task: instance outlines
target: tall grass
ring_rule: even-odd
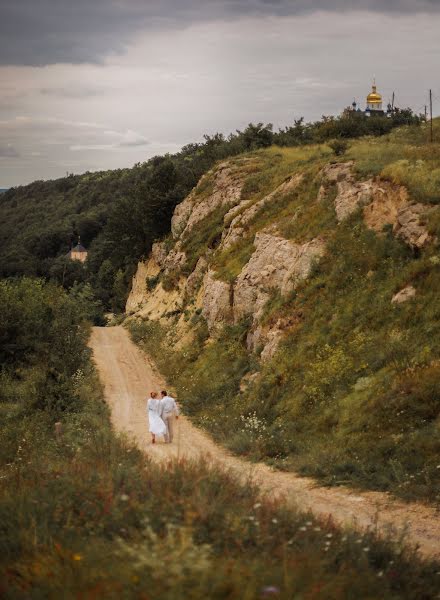
[[[437,588],[438,565],[421,563],[410,549],[376,540],[373,533],[362,535],[336,529],[331,522],[322,522],[258,498],[252,485],[242,487],[230,476],[205,464],[172,463],[162,468],[152,463],[136,448],[112,432],[97,377],[90,370],[78,384],[78,394],[83,400],[81,413],[65,415],[63,437],[56,441],[50,414],[42,412],[24,417],[17,410],[3,405],[0,452],[0,529],[0,596],[6,600],[32,598],[243,598],[307,596],[333,598],[433,598]]]

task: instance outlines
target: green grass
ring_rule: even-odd
[[[422,127],[400,128],[381,138],[368,138],[353,141],[346,156],[355,161],[355,168],[359,177],[380,176],[393,182],[407,187],[415,201],[436,204],[440,202],[440,119],[436,119],[434,124],[435,128],[435,144],[427,143],[428,135],[428,128]]]
[[[300,185],[290,193],[277,197],[254,217],[239,242],[225,251],[214,250],[209,259],[219,278],[233,283],[254,251],[254,235],[269,225],[275,225],[280,235],[301,243],[321,236],[327,248],[325,257],[313,269],[310,277],[286,298],[273,291],[263,313],[262,325],[293,318],[296,324],[288,334],[275,357],[265,366],[245,349],[249,323],[226,329],[219,337],[206,343],[206,326],[202,327],[198,342],[176,354],[166,348],[167,362],[160,360],[166,349],[155,348],[160,367],[176,388],[188,414],[232,450],[253,460],[264,460],[280,468],[318,477],[328,485],[346,484],[369,489],[389,491],[402,498],[440,504],[440,308],[440,209],[436,205],[440,187],[437,179],[440,166],[440,146],[426,143],[426,130],[422,127],[396,129],[386,137],[352,141],[344,159],[353,158],[359,177],[381,176],[408,187],[412,198],[433,208],[424,221],[435,239],[425,250],[415,253],[393,236],[390,228],[378,235],[363,224],[361,211],[337,225],[333,203],[336,191],[330,188],[325,199],[316,203],[322,165],[333,159],[326,147],[272,148],[252,153],[252,161],[258,157],[259,171],[249,174],[242,192],[250,205],[274,190],[289,174],[301,172],[305,175]],[[391,303],[393,295],[408,285],[416,287],[416,298],[401,305]],[[203,231],[220,235],[222,224],[220,218]],[[243,377],[254,372],[258,375],[247,388],[240,385]],[[200,256],[206,248],[195,239],[192,254]],[[436,135],[440,133],[440,120],[435,121]]]
[[[19,405],[2,404],[2,426],[0,432],[0,529],[0,595],[6,600],[33,598],[210,598],[260,598],[270,586],[279,598],[305,597],[348,598],[433,598],[438,584],[438,565],[420,562],[411,550],[398,543],[393,544],[377,540],[373,533],[360,535],[352,531],[338,531],[331,522],[322,522],[258,498],[252,485],[242,487],[230,476],[201,463],[175,462],[164,469],[150,462],[139,450],[112,432],[99,384],[91,370],[78,383],[78,393],[82,400],[82,411],[63,417],[63,435],[60,441],[55,440],[51,413],[22,414]]]
[[[409,249],[390,235],[378,236],[366,228],[357,215],[331,233],[327,228],[328,255],[314,269],[311,278],[285,299],[275,294],[265,309],[264,322],[298,314],[300,322],[271,362],[261,369],[261,377],[246,391],[240,392],[240,381],[245,374],[259,368],[255,358],[248,355],[245,346],[247,324],[226,330],[219,339],[174,354],[167,349],[167,363],[160,361],[160,348],[156,348],[159,365],[173,382],[188,413],[231,449],[252,459],[266,460],[283,469],[291,469],[321,478],[327,484],[345,484],[390,491],[404,499],[424,499],[437,504],[440,499],[440,434],[438,424],[440,404],[440,312],[438,300],[440,292],[440,265],[434,248],[415,260]],[[392,296],[409,283],[417,288],[417,299],[401,305],[391,304]],[[264,427],[259,431],[243,427],[243,421],[253,415]]]

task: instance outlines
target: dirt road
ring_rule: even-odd
[[[204,433],[192,425],[188,419],[181,416],[177,422],[175,442],[171,445],[160,443],[151,445],[146,412],[146,398],[149,391],[161,389],[164,384],[160,376],[149,363],[145,355],[134,345],[124,327],[94,328],[90,342],[101,380],[105,387],[105,397],[111,409],[113,425],[118,432],[125,432],[154,460],[165,461],[182,457],[193,459],[203,458],[218,464],[235,474],[242,481],[254,481],[262,492],[277,496],[321,517],[331,517],[336,523],[352,525],[360,529],[378,526],[381,531],[392,533],[398,538],[403,529],[407,531],[406,539],[412,544],[417,544],[423,556],[440,558],[440,514],[432,508],[417,504],[406,504],[395,500],[383,493],[354,491],[347,488],[323,488],[312,479],[299,477],[294,474],[278,472],[261,463],[253,464],[231,455],[223,448],[218,446]]]

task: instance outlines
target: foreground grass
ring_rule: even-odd
[[[226,474],[211,470],[204,464],[171,464],[164,469],[152,464],[139,451],[112,433],[100,389],[93,373],[86,373],[77,390],[82,401],[82,411],[64,416],[64,437],[59,441],[54,440],[52,419],[48,413],[20,414],[20,407],[3,404],[0,452],[2,486],[0,490],[0,596],[8,600],[30,598],[260,598],[265,597],[290,598],[434,598],[438,588],[438,565],[420,563],[414,553],[399,544],[393,546],[376,540],[373,534],[362,536],[352,532],[340,532],[330,523],[319,523],[309,516],[278,508],[269,501],[259,500],[252,486],[242,487]]]

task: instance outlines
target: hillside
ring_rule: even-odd
[[[296,120],[294,125],[274,132],[271,124],[249,124],[244,131],[238,131],[226,137],[222,134],[205,135],[203,143],[190,143],[175,154],[154,157],[129,169],[72,175],[53,181],[37,181],[29,185],[11,188],[0,195],[0,277],[31,275],[53,280],[67,289],[88,285],[87,294],[93,293],[104,309],[119,312],[123,309],[136,263],[150,251],[152,242],[168,233],[173,210],[186,196],[204,173],[220,160],[274,144],[282,146],[300,146],[337,138],[353,138],[367,135],[380,136],[405,123],[412,123],[419,127],[423,120],[409,109],[396,111],[391,119],[367,118],[355,114],[336,117],[323,117],[321,121],[305,124],[303,119]],[[79,235],[89,251],[88,259],[84,266],[66,259],[66,254]],[[338,147],[344,146],[344,142],[336,141]]]
[[[143,163],[136,164],[133,168],[69,176],[53,181],[39,181],[7,190],[0,197],[0,277],[21,276],[38,276],[53,280],[67,288],[88,283],[105,308],[120,311],[124,305],[131,278],[138,260],[148,252],[154,239],[168,233],[173,209],[195,185],[202,174],[208,170],[218,159],[239,153],[246,149],[245,131],[225,139],[222,135],[206,136],[202,144],[189,144],[176,154],[154,157]],[[78,236],[89,251],[88,259],[85,265],[65,259],[72,244],[77,242]],[[258,146],[259,129],[247,142]]]
[[[440,494],[440,435],[439,424],[440,380],[440,251],[440,145],[427,145],[425,128],[400,128],[379,139],[367,138],[351,142],[345,154],[336,158],[328,146],[319,144],[293,148],[270,147],[223,161],[206,173],[192,192],[174,211],[171,236],[153,246],[149,259],[138,266],[126,307],[132,334],[153,355],[169,381],[173,383],[186,413],[230,448],[253,459],[263,459],[283,469],[314,475],[331,484],[351,484],[373,489],[389,490],[404,498],[421,498],[437,504]]]

